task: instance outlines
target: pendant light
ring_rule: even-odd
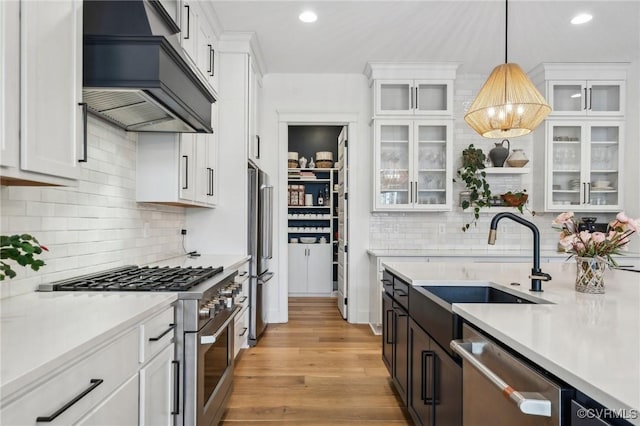
[[[486,138],[506,138],[526,135],[536,128],[550,112],[551,108],[520,66],[514,63],[508,63],[507,57],[508,37],[508,0],[505,0],[505,63],[494,68],[492,72],[476,97],[464,119],[477,133]]]

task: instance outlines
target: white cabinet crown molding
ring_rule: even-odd
[[[370,87],[374,80],[387,79],[422,79],[427,80],[434,79],[443,80],[441,79],[455,80],[458,68],[461,63],[449,62],[368,62],[363,72],[369,80]]]
[[[260,45],[254,32],[224,32],[219,36],[218,46],[221,53],[247,53],[253,58],[254,66],[260,80],[267,71],[266,66]]]

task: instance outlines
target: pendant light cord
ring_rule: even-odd
[[[505,0],[505,64],[508,63],[508,54],[507,56],[508,50],[508,0]]]

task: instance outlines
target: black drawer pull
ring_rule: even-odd
[[[243,337],[246,333],[248,329],[247,327],[243,327],[243,331],[239,334],[239,337]]]
[[[394,294],[396,294],[400,296],[405,297],[407,296],[407,293],[403,290],[396,290],[398,289],[394,290]]]
[[[81,393],[74,398],[59,409],[55,412],[49,416],[40,416],[36,418],[36,422],[51,422],[65,411],[75,404],[101,384],[103,383],[103,379],[91,379],[90,381],[91,385]]]
[[[174,329],[175,329],[176,325],[177,324],[171,324],[170,323],[169,328],[159,335],[158,336],[149,338],[149,341],[157,341],[159,340]]]
[[[176,415],[180,414],[180,390],[179,392],[180,386],[180,363],[176,360],[171,361],[175,368],[175,387],[174,394],[175,398],[174,403],[174,409],[171,413],[172,415]]]
[[[239,303],[243,303],[246,299],[247,301],[247,296],[242,296],[238,301]]]

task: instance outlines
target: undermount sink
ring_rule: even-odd
[[[536,302],[530,301],[503,291],[489,286],[422,286],[422,288],[443,300],[451,304],[456,303],[518,303],[531,304]]]

